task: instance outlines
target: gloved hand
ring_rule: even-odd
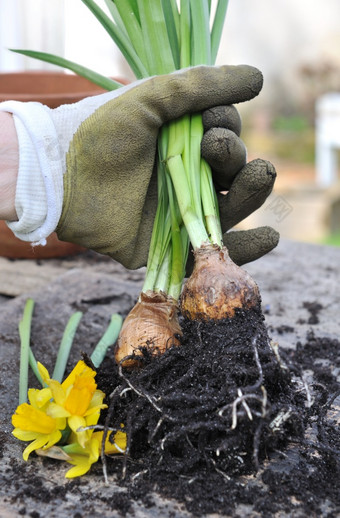
[[[227,247],[231,258],[239,266],[257,259],[270,251],[278,245],[279,235],[273,228],[267,226],[249,230],[228,232],[233,227],[246,218],[263,204],[273,189],[276,176],[275,168],[270,162],[259,159],[246,163],[246,150],[242,141],[239,137],[241,132],[241,120],[238,112],[234,106],[218,106],[203,112],[203,121],[205,132],[202,142],[202,155],[212,167],[215,184],[218,194],[219,209],[224,243]],[[228,191],[227,194],[222,194],[221,191]]]
[[[19,237],[41,242],[56,228],[60,239],[73,242],[111,256],[128,268],[138,268],[146,263],[157,199],[157,193],[154,169],[158,131],[162,125],[185,114],[248,100],[257,95],[262,87],[262,74],[257,70],[249,66],[225,67],[199,67],[134,83],[121,89],[52,110],[35,103],[3,103],[0,108],[14,113],[20,152],[30,148],[30,161],[35,160],[35,170],[32,165],[24,170],[25,160],[20,160],[16,205],[19,221],[9,225]],[[213,166],[216,173],[216,180],[222,188],[226,186],[225,177],[235,177],[227,198],[229,206],[237,204],[239,217],[243,218],[249,210],[246,202],[239,204],[243,194],[232,187],[240,175],[248,177],[250,166],[242,167],[245,162],[245,150],[242,144],[242,151],[228,153],[232,166],[225,167],[224,157],[217,152]],[[256,184],[252,189],[255,198],[264,200],[272,188],[273,176],[265,174],[265,186]],[[256,255],[261,255],[273,248],[273,241],[262,236]],[[229,214],[226,223],[222,217],[224,230],[231,227]],[[254,259],[254,250],[248,250],[249,257],[243,259],[250,260]],[[230,142],[240,143],[233,131]],[[259,165],[261,179],[267,165]],[[216,147],[215,140],[211,146],[207,140],[206,149]],[[236,168],[242,172],[235,176]],[[225,205],[222,201],[221,214]]]

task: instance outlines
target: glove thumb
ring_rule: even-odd
[[[257,96],[261,90],[263,82],[262,73],[257,69],[247,65],[225,66],[218,67],[200,66],[187,69],[167,75],[154,77],[137,85],[133,90],[134,102],[141,106],[150,105],[150,112],[157,117],[156,125],[159,127],[166,122],[180,117],[188,113],[199,112],[216,106],[233,104],[249,100]]]

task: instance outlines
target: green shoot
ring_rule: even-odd
[[[97,369],[101,364],[104,358],[108,348],[114,344],[118,338],[121,327],[122,327],[123,319],[120,315],[114,314],[111,318],[110,323],[106,331],[96,346],[91,356],[91,361]]]
[[[73,341],[77,328],[83,315],[82,312],[75,312],[70,318],[66,326],[59,349],[56,362],[53,373],[52,378],[60,382],[62,382]]]
[[[115,20],[118,26],[119,20],[120,20],[136,52],[142,63],[146,64],[147,60],[144,44],[143,36],[139,20],[138,20],[134,11],[126,0],[115,0],[115,2],[108,2],[117,9],[118,12],[115,15]]]
[[[45,385],[41,376],[39,372],[36,359],[31,348],[29,348],[29,364],[33,372],[41,386],[44,387]]]
[[[218,2],[214,18],[211,34],[211,59],[212,63],[215,63],[220,43],[223,28],[228,6],[229,0],[218,0]]]
[[[21,343],[20,354],[19,386],[19,404],[27,402],[28,380],[29,353],[30,345],[30,338],[32,317],[34,308],[34,302],[32,299],[28,299],[25,306],[22,319],[19,323],[19,334]]]

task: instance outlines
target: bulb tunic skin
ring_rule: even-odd
[[[118,340],[115,351],[115,359],[118,364],[122,363],[123,367],[133,368],[138,366],[144,350],[146,349],[150,352],[155,355],[164,353],[170,347],[180,345],[179,338],[182,333],[178,320],[178,305],[176,300],[162,292],[147,291],[141,293],[140,299],[130,312],[123,324]],[[125,357],[133,355],[133,357],[124,361]]]
[[[249,274],[244,270],[236,265],[230,258],[226,247],[221,248],[216,245],[205,244],[195,251],[195,263],[193,272],[184,287],[181,297],[181,313],[190,320],[219,320],[233,317],[238,308],[246,310],[260,306],[260,296],[258,286]]]

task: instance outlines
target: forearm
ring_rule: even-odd
[[[0,112],[0,219],[11,221],[17,221],[17,216],[15,208],[15,195],[18,169],[19,159],[17,135],[12,115],[6,112]]]

